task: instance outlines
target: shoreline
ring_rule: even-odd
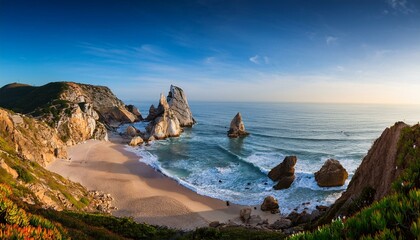
[[[110,141],[89,140],[85,142],[68,148],[69,159],[58,159],[48,165],[47,169],[81,184],[90,190],[97,190],[110,194],[115,200],[111,203],[118,209],[112,211],[112,215],[122,217],[132,217],[138,222],[145,222],[149,224],[169,227],[178,229],[187,230],[208,226],[210,222],[217,221],[224,223],[232,222],[240,225],[239,213],[242,208],[248,207],[252,208],[252,215],[258,215],[263,219],[267,219],[271,224],[282,216],[261,211],[259,206],[246,206],[234,204],[227,206],[225,201],[201,195],[182,185],[147,165],[139,161],[139,157],[134,153],[126,150],[125,140],[114,133],[110,133]]]

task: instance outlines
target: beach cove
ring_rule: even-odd
[[[188,230],[207,226],[214,221],[227,222],[231,219],[237,219],[240,211],[244,206],[233,204],[227,206],[225,201],[220,200],[200,195],[184,187],[146,164],[139,162],[138,156],[126,150],[122,139],[117,135],[111,135],[109,142],[90,140],[68,148],[69,159],[59,159],[48,165],[47,169],[81,184],[89,189],[109,193],[115,199],[111,204],[118,208],[111,213],[116,216],[133,217],[135,221],[179,229]],[[252,214],[258,215],[263,219],[268,219],[269,223],[272,223],[281,216],[261,211],[257,205]]]

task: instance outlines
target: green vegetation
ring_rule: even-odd
[[[35,181],[35,180],[34,176],[30,173],[24,168],[18,165],[14,165],[16,166],[13,166],[13,170],[14,168],[18,174],[18,178],[22,180],[26,183],[31,183]]]
[[[302,233],[295,235],[291,239],[381,239],[420,239],[420,153],[417,146],[420,142],[420,125],[415,126],[405,128],[402,132],[398,145],[398,153],[397,162],[399,167],[405,168],[401,174],[393,184],[394,194],[386,197],[380,201],[374,203],[348,219],[337,219],[332,223],[319,228],[315,231]],[[365,196],[369,197],[369,191],[365,191]]]
[[[43,108],[49,104],[51,104],[53,100],[58,99],[61,93],[68,88],[67,84],[63,82],[54,82],[38,87],[31,86],[27,85],[12,85],[14,86],[7,85],[0,89],[0,106],[5,108],[10,109],[16,112],[24,113],[28,113],[32,112],[39,107]]]
[[[269,239],[278,240],[286,238],[283,233],[270,231],[258,230],[246,229],[242,227],[229,227],[227,228],[201,228],[194,231],[188,233],[183,236],[179,237],[179,239],[183,239],[188,240],[186,239],[197,240],[203,239],[216,240],[220,239],[239,240],[244,240],[242,239],[251,240],[271,240]]]

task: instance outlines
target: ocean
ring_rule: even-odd
[[[274,103],[231,103],[209,102],[190,102],[190,106],[197,123],[193,128],[187,128],[180,137],[154,142],[149,146],[143,145],[135,148],[127,146],[127,150],[135,152],[140,160],[199,194],[243,205],[260,205],[265,197],[271,195],[278,199],[281,212],[286,214],[294,210],[301,211],[305,209],[312,210],[318,205],[331,205],[346,188],[352,176],[376,138],[380,136],[383,130],[398,121],[414,124],[420,120],[420,105],[388,105],[332,104]],[[314,175],[328,158],[338,159],[350,175],[343,187],[324,188],[316,185]],[[267,173],[289,155],[296,155],[298,159],[295,169],[295,180],[289,189],[275,190],[271,187],[275,184],[267,177]],[[241,112],[246,129],[250,134],[247,138],[229,139],[226,134],[229,128],[230,122],[237,112]],[[151,103],[135,104],[146,117]],[[143,129],[148,123],[135,123],[135,127]],[[124,131],[127,126],[122,126],[118,131]]]

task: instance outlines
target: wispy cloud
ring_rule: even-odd
[[[252,63],[259,64],[260,63],[259,60],[260,57],[257,55],[254,56],[249,58],[249,61],[254,62]]]
[[[261,64],[269,64],[270,62],[270,61],[269,57],[265,56],[262,57],[257,54],[257,55],[250,57],[249,60],[251,62],[258,65]]]
[[[333,45],[337,43],[338,39],[338,37],[330,36],[328,36],[324,39],[326,40],[326,44],[329,45]]]
[[[398,12],[400,12],[404,14],[408,14],[416,12],[416,9],[409,4],[407,0],[387,0],[388,3],[390,7],[394,10]],[[388,12],[384,13],[387,14]]]

